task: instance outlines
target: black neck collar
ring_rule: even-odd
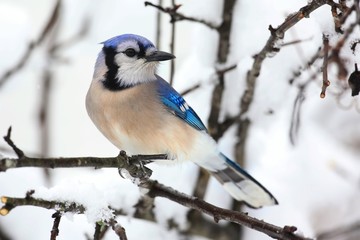
[[[117,76],[118,68],[119,68],[115,63],[115,58],[116,52],[114,48],[110,47],[103,47],[103,51],[105,56],[105,63],[108,69],[108,70],[105,75],[105,79],[102,82],[104,87],[109,90],[112,91],[118,91],[126,89],[132,86],[125,86],[121,84],[121,79],[118,79]]]

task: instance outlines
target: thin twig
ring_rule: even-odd
[[[11,126],[8,128],[7,135],[3,137],[4,139],[7,143],[13,150],[15,152],[19,159],[21,159],[26,156],[25,155],[24,152],[15,145],[11,138],[11,134],[12,128]]]
[[[165,8],[159,5],[157,5],[147,1],[144,2],[145,6],[151,6],[157,9],[162,12],[169,14],[171,17],[171,21],[180,21],[185,20],[200,23],[210,28],[210,29],[217,30],[218,28],[218,26],[210,22],[204,20],[186,16],[176,11],[173,11],[172,8]]]
[[[301,119],[301,113],[302,103],[304,102],[305,98],[304,94],[304,90],[307,85],[308,84],[303,84],[300,88],[299,86],[299,91],[297,96],[295,99],[293,106],[293,108],[291,117],[291,121],[289,133],[290,141],[292,145],[295,145],[297,135],[299,131]]]
[[[310,37],[306,39],[300,39],[291,41],[284,43],[281,45],[282,47],[289,46],[301,43],[312,40],[313,38],[314,37]]]
[[[161,35],[162,30],[161,23],[162,15],[160,11],[157,11],[156,18],[156,47],[160,49],[161,49],[161,37],[162,33]],[[161,6],[163,1],[162,0],[158,0],[158,5]]]
[[[321,47],[318,48],[318,49],[313,55],[306,63],[305,66],[301,66],[297,68],[299,69],[293,72],[293,77],[289,80],[289,84],[294,84],[294,83],[298,77],[299,78],[302,74],[304,69],[308,69],[315,64],[315,62],[323,56],[323,52]]]
[[[326,94],[326,90],[329,85],[330,85],[330,81],[328,79],[328,74],[327,70],[328,66],[328,59],[329,45],[329,41],[328,36],[324,35],[323,36],[323,40],[324,50],[323,48],[324,53],[323,64],[322,68],[323,76],[322,89],[320,95],[321,98],[325,98]]]
[[[170,51],[174,56],[175,54],[175,44],[176,26],[176,21],[177,20],[173,19],[173,15],[170,15],[172,19],[171,20],[171,38],[170,47]],[[171,61],[170,64],[170,78],[169,83],[171,86],[173,85],[175,69],[175,61]],[[179,6],[176,5],[175,0],[172,0],[172,8],[175,13],[179,7]]]
[[[252,67],[247,74],[246,79],[247,86],[245,91],[242,97],[240,106],[242,115],[248,111],[253,100],[255,89],[256,81],[260,73],[263,62],[268,56],[272,55],[280,50],[276,45],[277,42],[284,38],[285,32],[296,24],[301,20],[308,16],[314,11],[325,4],[329,4],[330,1],[326,0],[313,0],[307,5],[301,8],[295,13],[290,16],[281,24],[275,29],[270,25],[269,28],[271,34],[262,50],[257,54],[255,55],[254,60]]]
[[[356,14],[356,18],[354,22],[353,22],[347,27],[342,36],[336,43],[334,47],[332,48],[328,58],[330,60],[328,61],[336,64],[338,68],[338,74],[337,74],[339,79],[346,79],[347,75],[348,75],[348,71],[346,67],[346,61],[342,58],[340,53],[344,46],[346,41],[354,31],[356,27],[360,24],[360,12],[359,5],[358,1],[355,1],[354,5],[352,7],[348,9],[347,13],[352,12],[355,10]]]
[[[228,129],[231,126],[239,119],[239,115],[237,115],[233,117],[227,117],[223,122],[219,122],[220,109],[222,101],[222,98],[224,90],[225,74],[237,68],[237,64],[235,64],[228,67],[221,69],[217,69],[216,73],[217,73],[218,78],[219,82],[215,87],[213,91],[212,102],[212,107],[210,113],[208,122],[209,128],[209,132],[213,138],[217,141],[221,138]]]
[[[201,84],[199,83],[191,87],[186,89],[180,93],[181,95],[182,96],[183,96],[192,92],[199,88],[200,88]]]
[[[57,237],[59,233],[59,226],[61,218],[61,213],[58,211],[56,212],[52,215],[52,218],[54,218],[54,220],[51,232],[50,240],[56,240]]]
[[[24,67],[30,58],[35,49],[44,41],[55,23],[59,15],[59,12],[61,4],[61,0],[57,0],[52,13],[49,15],[50,17],[47,22],[37,39],[29,43],[27,48],[23,55],[19,60],[17,64],[16,64],[5,72],[1,77],[0,75],[0,88],[16,73]]]

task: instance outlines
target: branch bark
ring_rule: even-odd
[[[163,197],[202,213],[212,216],[216,223],[220,220],[224,220],[248,227],[266,234],[274,238],[288,240],[308,239],[295,234],[296,227],[286,227],[282,228],[248,216],[248,214],[217,207],[198,198],[189,196],[157,182],[149,179],[152,171],[143,165],[155,159],[166,159],[167,155],[143,155],[127,156],[125,152],[121,151],[119,156],[111,158],[98,158],[88,157],[66,158],[35,158],[27,157],[24,153],[21,158],[0,158],[0,171],[5,171],[12,168],[27,167],[57,168],[66,167],[94,167],[98,168],[107,167],[113,167],[118,168],[120,175],[125,170],[128,172],[127,176],[135,183],[142,188],[148,189],[147,196],[151,198],[159,197]],[[14,207],[29,205],[42,207],[48,209],[56,209],[59,213],[70,211],[76,213],[84,213],[86,209],[81,203],[75,203],[51,201],[40,199],[36,199],[31,196],[35,192],[32,190],[27,193],[25,198],[1,197],[1,201],[4,205],[0,210],[0,215],[7,215]],[[120,239],[126,239],[125,231],[114,225],[113,228],[118,235]],[[10,137],[11,130],[7,136],[12,145],[15,146]],[[152,205],[151,200],[149,204],[145,204],[150,210]],[[59,223],[60,219],[57,219],[58,223],[54,221],[54,226]]]
[[[152,180],[147,180],[146,182],[142,182],[139,186],[149,190],[147,194],[152,198],[159,197],[163,197],[187,207],[211,216],[217,224],[220,220],[224,220],[248,227],[255,230],[263,233],[275,239],[288,240],[308,240],[308,238],[295,234],[297,228],[293,226],[280,227],[249,216],[245,213],[224,209],[216,206],[194,197],[179,192],[171,188]],[[29,196],[23,198],[2,197],[1,200],[5,205],[0,210],[1,215],[7,215],[10,211],[12,209],[19,206],[36,206],[48,209],[57,209],[57,211],[72,212],[80,214],[84,213],[86,209],[81,204],[75,203],[51,201],[33,198]]]
[[[254,57],[254,61],[251,69],[247,72],[246,79],[246,88],[240,102],[240,116],[241,118],[238,125],[238,130],[237,134],[239,139],[236,145],[235,155],[237,160],[241,165],[244,161],[244,157],[246,141],[249,129],[251,125],[251,120],[244,116],[249,110],[254,98],[255,89],[257,78],[259,77],[262,65],[265,59],[269,57],[273,57],[276,53],[280,51],[281,42],[285,35],[286,31],[293,27],[296,24],[303,19],[309,17],[311,13],[320,7],[327,4],[327,5],[339,7],[331,0],[313,0],[293,14],[287,17],[282,24],[280,24],[276,29],[269,25],[270,35],[264,47]]]

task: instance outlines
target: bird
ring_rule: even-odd
[[[157,74],[157,68],[160,62],[175,59],[173,54],[158,50],[150,40],[139,35],[131,34],[122,34],[102,42],[103,46],[98,56],[95,64],[93,78],[86,96],[86,107],[89,117],[104,136],[119,149],[131,154],[166,154],[169,160],[180,162],[189,160],[208,171],[224,188],[233,198],[253,208],[260,208],[264,206],[275,205],[279,203],[270,192],[254,178],[236,163],[220,152],[214,139],[209,135],[206,127],[197,114],[187,103],[181,95],[166,81]]]

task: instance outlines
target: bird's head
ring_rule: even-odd
[[[107,70],[100,71],[103,76],[99,76],[103,82],[105,87],[111,90],[121,90],[142,83],[151,81],[156,79],[155,73],[159,62],[175,58],[175,56],[166,52],[158,51],[154,44],[144,37],[132,34],[125,34],[114,37],[103,42],[103,48],[99,55],[95,68],[95,76],[99,74],[99,68]]]

